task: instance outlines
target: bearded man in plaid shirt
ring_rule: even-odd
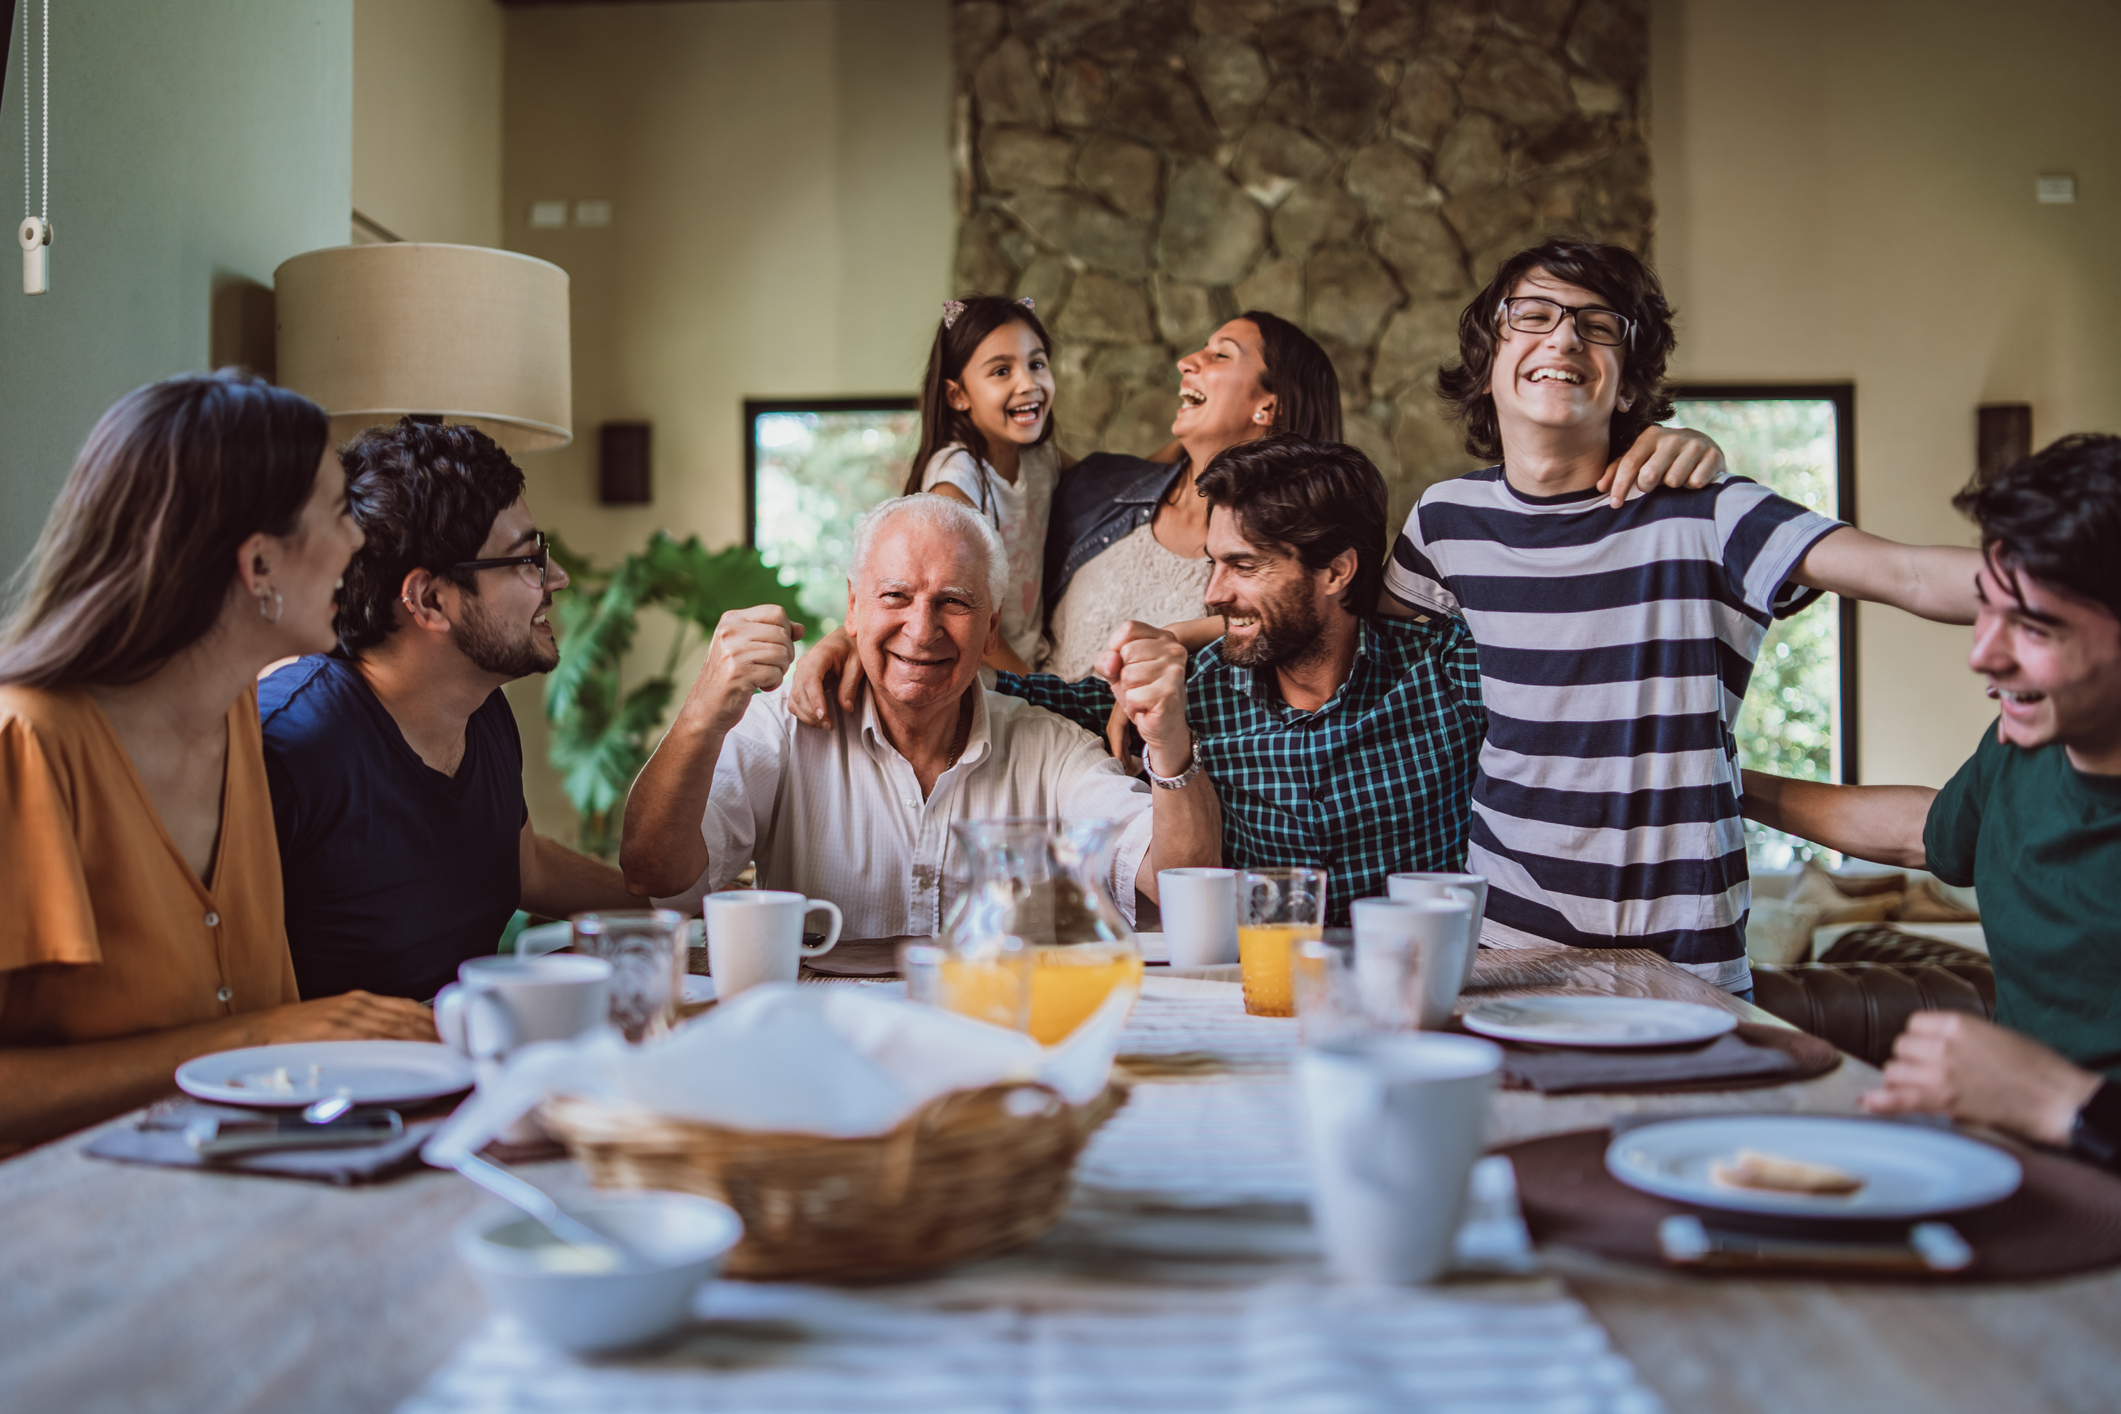
[[[1198,492],[1210,501],[1208,611],[1223,618],[1225,635],[1191,655],[1184,697],[1198,757],[1217,785],[1223,808],[1225,863],[1241,868],[1311,865],[1329,870],[1329,922],[1344,924],[1353,899],[1383,895],[1390,872],[1462,870],[1476,760],[1486,727],[1473,641],[1457,618],[1399,619],[1374,615],[1387,559],[1387,495],[1381,475],[1359,449],[1278,435],[1238,444],[1219,455],[1198,478]],[[1119,627],[1094,677],[1071,683],[1050,675],[1000,674],[995,687],[1101,732],[1107,725],[1127,643],[1173,636],[1163,629],[1131,621]],[[1150,771],[1183,770],[1185,764],[1148,760]]]

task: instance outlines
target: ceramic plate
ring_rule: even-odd
[[[1708,1040],[1735,1029],[1737,1018],[1731,1013],[1712,1006],[1658,999],[1608,996],[1555,996],[1488,1002],[1466,1013],[1462,1021],[1468,1030],[1497,1039],[1567,1047],[1616,1048],[1669,1046]]]
[[[261,1107],[298,1106],[343,1092],[360,1104],[401,1104],[443,1097],[470,1089],[476,1080],[472,1063],[453,1049],[438,1043],[375,1040],[284,1044],[235,1050],[195,1058],[177,1069],[175,1080],[180,1089],[197,1098],[222,1103]]]
[[[2001,1149],[1940,1128],[1867,1119],[1795,1115],[1750,1115],[1677,1119],[1638,1127],[1614,1138],[1606,1153],[1606,1167],[1620,1182],[1655,1195],[1701,1207],[1766,1214],[1873,1219],[1909,1218],[1982,1206],[2010,1196],[2023,1180],[2019,1160]],[[1828,1165],[1863,1179],[1863,1187],[1848,1195],[1824,1195],[1729,1187],[1710,1177],[1711,1164],[1734,1158],[1740,1149]]]
[[[681,997],[686,1004],[697,1004],[713,1000],[716,995],[713,979],[706,975],[688,974],[683,978]]]

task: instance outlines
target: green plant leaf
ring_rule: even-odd
[[[555,600],[554,615],[560,634],[561,660],[547,682],[545,706],[554,727],[549,756],[562,775],[562,788],[581,818],[580,840],[584,849],[607,855],[616,843],[610,820],[651,751],[651,742],[677,689],[667,672],[645,679],[622,693],[623,660],[635,643],[642,609],[660,607],[711,634],[724,611],[777,603],[794,618],[800,614],[795,592],[747,546],[709,553],[695,535],[682,541],[658,530],[644,547],[606,573],[552,539],[553,555],[575,583]]]

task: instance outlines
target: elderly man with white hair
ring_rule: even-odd
[[[1168,636],[1115,643],[1099,666],[1144,740],[1156,790],[1122,772],[1096,737],[1058,715],[982,688],[977,670],[997,636],[1007,565],[1000,537],[977,513],[942,496],[919,494],[887,501],[860,522],[849,580],[847,627],[867,675],[866,702],[825,730],[799,724],[786,705],[783,683],[800,630],[773,606],[725,613],[678,718],[631,789],[624,818],[622,865],[631,891],[690,902],[727,886],[755,859],[760,887],[792,890],[838,903],[850,938],[938,933],[951,903],[951,825],[958,821],[1018,816],[1111,819],[1124,823],[1108,883],[1131,922],[1135,890],[1155,899],[1158,869],[1220,863],[1221,807],[1195,756],[1184,707],[1185,649]]]

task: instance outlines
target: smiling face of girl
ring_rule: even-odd
[[[952,408],[966,414],[986,441],[997,470],[1013,472],[1017,450],[1035,444],[1045,432],[1053,401],[1054,383],[1046,348],[1035,331],[1020,321],[1010,320],[988,333],[968,359],[960,377],[945,382],[945,396]]]

